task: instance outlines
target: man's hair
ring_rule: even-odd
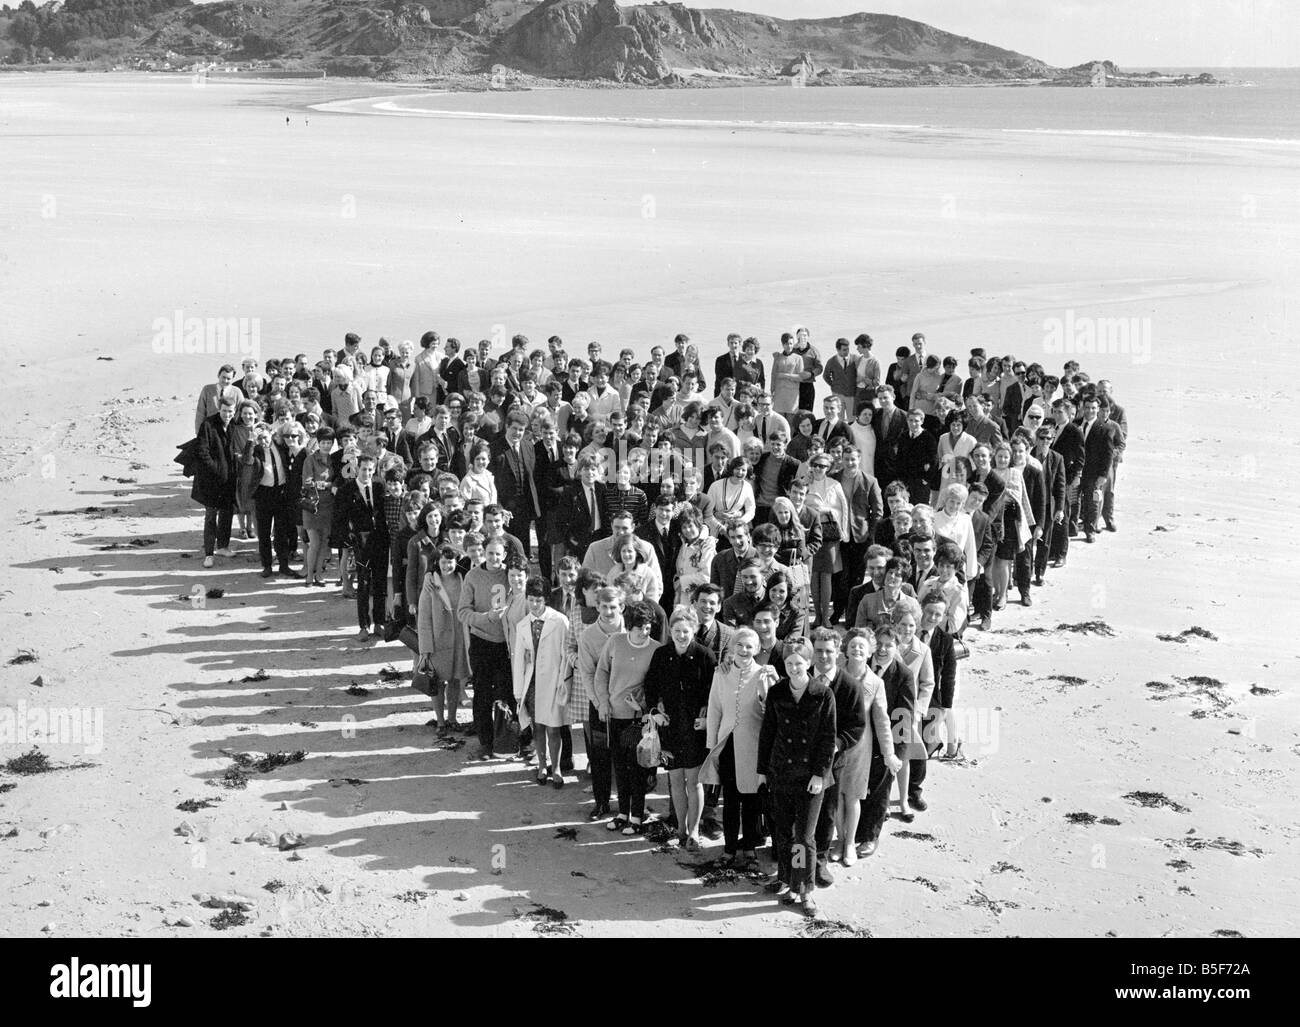
[[[757,545],[760,544],[770,544],[779,545],[780,539],[780,531],[775,525],[768,523],[758,525],[753,528],[751,533],[753,542]]]
[[[714,595],[721,599],[723,592],[721,587],[711,582],[698,584],[692,589],[691,594],[692,601],[697,601],[701,595]]]
[[[812,643],[825,642],[829,641],[833,643],[838,650],[840,643],[839,634],[832,629],[827,627],[819,627],[812,632],[811,639]]]

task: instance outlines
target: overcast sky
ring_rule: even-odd
[[[1061,67],[1094,59],[1109,59],[1124,67],[1279,67],[1300,65],[1300,0],[736,0],[720,2],[688,0],[689,6],[753,11],[784,18],[836,16],[863,10],[905,16],[954,33],[1021,52]]]

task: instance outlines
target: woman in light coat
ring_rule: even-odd
[[[751,628],[740,628],[732,638],[729,658],[725,657],[713,676],[707,712],[706,743],[709,752],[702,766],[700,783],[723,786],[724,856],[743,869],[757,866],[759,799],[758,745],[767,691],[778,679],[776,668],[760,665],[754,660],[760,649],[759,637]]]
[[[980,572],[974,527],[971,516],[963,510],[969,494],[964,484],[952,483],[941,493],[933,524],[934,534],[950,541],[961,551],[964,581],[972,581]]]
[[[843,570],[839,541],[849,536],[848,503],[840,483],[828,475],[833,458],[828,454],[823,453],[814,456],[811,462],[812,474],[807,486],[807,503],[818,515],[822,533],[821,546],[814,557],[811,565],[812,627],[830,624],[832,601],[832,577]],[[832,525],[838,529],[838,538],[828,538],[828,530]]]
[[[461,687],[468,674],[468,664],[465,636],[456,614],[460,599],[462,579],[457,570],[458,553],[452,548],[445,545],[439,552],[437,566],[424,575],[417,608],[417,628],[419,652],[417,664],[436,675],[442,686],[439,694],[431,696],[439,735],[445,735],[454,728],[460,703]]]
[[[936,505],[940,505],[945,490],[958,479],[954,475],[953,470],[957,458],[969,458],[977,443],[976,439],[965,431],[966,413],[962,410],[955,410],[948,415],[946,422],[947,430],[939,440],[937,450],[937,458],[940,469],[939,488],[931,495],[931,501]]]
[[[703,517],[696,506],[684,505],[678,519],[681,542],[675,569],[675,605],[690,605],[694,587],[710,582],[710,570],[716,554],[717,540],[706,530]]]
[[[558,789],[564,786],[561,762],[562,728],[570,723],[568,705],[572,668],[566,652],[566,640],[569,623],[564,615],[548,605],[550,590],[548,582],[539,575],[528,580],[525,590],[527,614],[515,627],[512,657],[512,671],[514,694],[519,706],[521,726],[526,727],[530,718],[534,725],[533,735],[537,757],[537,784],[542,785],[549,783]],[[532,704],[526,700],[531,690]]]

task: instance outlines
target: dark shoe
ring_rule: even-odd
[[[296,579],[300,579],[304,578],[304,574],[287,566],[281,566],[278,572],[280,576]]]
[[[801,912],[810,919],[815,919],[819,913],[818,908],[811,892],[803,896],[801,902]]]
[[[1117,531],[1117,528],[1114,522],[1110,520],[1105,522],[1105,530],[1113,533]]]
[[[536,775],[536,785],[543,786],[550,784],[550,776],[548,772],[543,771]]]
[[[704,836],[710,840],[717,840],[721,838],[723,833],[720,825],[716,820],[710,819],[706,819],[701,822],[700,829]]]
[[[608,816],[610,812],[608,806],[601,805],[597,805],[588,816],[588,821],[595,822],[601,820]]]
[[[397,640],[400,635],[402,628],[402,621],[395,617],[385,622],[382,632],[382,637],[385,642],[391,642]]]
[[[1032,601],[1029,593],[1027,591],[1022,594],[1021,599],[1023,606],[1028,607],[1032,607]]]
[[[985,615],[980,619],[978,627],[982,631],[987,631],[991,630],[991,616]]]
[[[1085,543],[1092,544],[1096,541],[1093,533],[1090,532],[1085,535]]]
[[[858,846],[858,854],[859,858],[866,858],[871,856],[877,851],[878,845],[878,841],[869,841]]]
[[[562,773],[553,773],[551,780],[552,787],[557,790],[560,790],[564,788],[565,784]]]
[[[794,905],[800,901],[799,894],[787,888],[787,890],[779,894],[779,899],[782,904],[789,905]]]
[[[1038,587],[1040,588],[1044,586],[1044,578],[1040,576],[1033,579],[1032,583],[1034,587]]]
[[[261,574],[261,578],[267,579],[272,577],[274,573],[272,567],[266,566],[268,567],[263,567]]]
[[[789,891],[789,885],[785,882],[779,879],[775,879],[764,885],[764,891],[771,894],[782,895]]]
[[[827,888],[832,886],[834,882],[834,878],[826,864],[818,862],[815,873],[815,882],[818,887]]]
[[[900,820],[905,823],[910,823],[914,822],[915,816],[912,812],[897,814]]]
[[[1061,558],[1050,561],[1050,568],[1061,568],[1066,565],[1066,561]]]
[[[928,807],[928,803],[920,794],[913,796],[909,795],[909,805],[915,810],[919,812],[925,812]]]

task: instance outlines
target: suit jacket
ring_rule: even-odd
[[[721,587],[723,591],[723,602],[736,592],[736,580],[740,563],[743,558],[739,558],[734,548],[727,548],[718,552],[713,561],[710,570],[710,579],[712,583]]]
[[[1085,454],[1084,442],[1081,428],[1075,423],[1068,423],[1060,429],[1051,449],[1063,458],[1067,483],[1073,483],[1077,481],[1083,469]]]
[[[1129,428],[1125,409],[1121,406],[1112,402],[1110,408],[1109,417],[1109,421],[1115,424],[1120,428],[1121,440],[1117,450],[1122,453],[1126,446],[1126,442]]]
[[[1002,521],[1000,517],[993,519],[981,509],[974,511],[971,515],[977,553],[977,561],[982,568],[990,567],[997,546],[1002,540]]]
[[[883,410],[878,410],[873,414],[872,425],[877,441],[875,457],[875,477],[887,486],[899,477],[897,469],[897,457],[900,440],[907,434],[906,414],[896,406],[887,419]]]
[[[839,480],[848,503],[850,530],[849,542],[869,543],[874,524],[883,515],[883,501],[880,487],[876,479],[860,469],[851,477],[845,473]]]
[[[907,484],[911,501],[915,503],[928,501],[931,478],[937,463],[937,439],[931,434],[923,430],[914,438],[906,434],[899,440],[896,462],[897,476]]]
[[[363,499],[361,489],[356,479],[349,479],[341,486],[337,495],[337,501],[342,507],[342,522],[350,539],[358,550],[358,557],[386,557],[389,547],[389,535],[384,510],[384,485],[377,480],[370,482],[372,506],[367,506]],[[361,547],[358,541],[364,537],[367,544]]]
[[[970,482],[981,482],[988,487],[988,495],[982,505],[984,511],[989,514],[1005,490],[1005,482],[1002,476],[996,470],[990,469],[987,475],[981,478],[978,470],[973,471],[969,479]]]
[[[190,498],[203,505],[226,509],[233,508],[237,476],[235,469],[235,458],[232,454],[229,427],[222,426],[219,413],[214,413],[202,421],[198,431],[194,451],[194,480]]]
[[[1110,422],[1097,419],[1090,430],[1085,433],[1083,475],[1089,477],[1109,475],[1116,453],[1117,439],[1120,433],[1119,427]],[[1082,425],[1080,430],[1085,431]]]
[[[843,438],[851,444],[853,440],[847,424],[842,418],[837,421],[834,426],[828,426],[828,418],[816,419],[813,434],[824,439],[828,448],[832,439]]]
[[[502,435],[492,442],[490,464],[497,486],[499,504],[514,514],[513,533],[519,535],[527,531],[527,524],[540,517],[541,509],[536,481],[535,464],[535,451],[530,440],[526,437],[521,440],[519,447],[519,462],[521,466],[517,468],[507,440]]]
[[[570,486],[576,479],[576,464],[571,466],[564,464],[562,460],[550,468],[548,476],[540,483],[543,512],[541,523],[543,533],[542,542],[549,545],[567,545],[570,533],[568,519],[572,512],[569,504]]]
[[[841,358],[837,353],[826,360],[822,377],[830,388],[832,393],[846,400],[845,407],[845,416],[852,417],[854,413],[854,401],[857,385],[857,361],[855,357]]]
[[[1054,519],[1055,512],[1066,509],[1066,477],[1064,460],[1060,453],[1048,449],[1044,456],[1040,458],[1043,468],[1043,476],[1046,498],[1045,525]]]
[[[592,517],[581,480],[573,480],[565,486],[566,495],[561,501],[566,511],[563,520],[567,534],[567,544],[578,553],[584,553],[593,541],[611,536],[610,526],[604,516],[607,485],[601,481],[593,484],[594,497],[602,519],[599,532],[593,530]]]
[[[1010,383],[1004,391],[1001,413],[1004,421],[1010,426],[1019,425],[1021,422],[1027,391],[1021,381],[1017,380]]]
[[[729,352],[725,352],[715,360],[713,396],[717,396],[720,392],[721,383],[724,378],[733,378],[738,384],[743,380],[736,370],[742,365],[740,356],[733,358]]]
[[[416,440],[413,450],[417,455],[420,446],[425,442],[432,442],[437,449],[437,468],[454,474],[459,478],[463,478],[467,470],[462,444],[464,440],[459,430],[454,427],[449,427],[446,433],[440,439],[436,434],[436,429],[431,428]]]
[[[935,685],[930,707],[938,706],[945,709],[950,707],[954,696],[956,681],[957,663],[952,635],[940,625],[931,631],[928,645],[931,652]],[[931,739],[926,738],[927,750],[930,746]]]
[[[860,741],[865,731],[867,716],[863,689],[846,675],[843,669],[839,669],[829,683],[831,691],[835,698],[836,756],[836,766],[840,764],[842,754]]]
[[[1028,463],[1022,469],[1022,477],[1024,485],[1026,501],[1033,528],[1046,530],[1046,520],[1048,513],[1048,495],[1043,472]]]
[[[655,553],[664,587],[663,596],[667,597],[667,606],[670,610],[674,593],[673,580],[676,573],[677,560],[681,545],[681,539],[675,524],[671,523],[662,536],[652,516],[648,521],[635,528],[634,534],[648,543]]]
[[[777,492],[778,496],[786,496],[798,472],[800,465],[799,461],[787,455],[780,457],[781,466],[778,476]],[[751,480],[757,501],[762,476],[766,469],[768,461],[774,458],[772,453],[766,451],[755,465]]]
[[[279,456],[280,470],[283,476],[280,483],[283,490],[279,498],[290,505],[296,508],[299,497],[298,493],[291,495],[288,488],[292,474],[292,460],[286,447],[278,441],[271,442]],[[248,455],[245,459],[245,464],[251,464],[251,477],[254,493],[261,482],[262,476],[266,469],[266,460],[263,448],[253,443],[247,448]],[[299,476],[299,494],[301,490],[301,480]],[[379,484],[381,495],[383,486]]]

